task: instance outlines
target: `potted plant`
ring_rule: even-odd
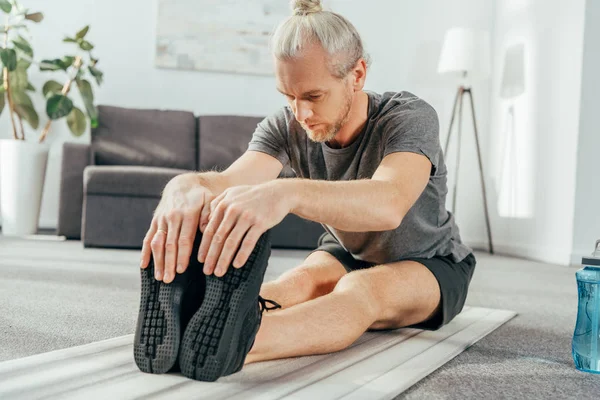
[[[0,208],[2,215],[2,232],[6,235],[31,235],[37,232],[49,147],[45,142],[52,123],[64,117],[70,130],[76,137],[82,135],[87,127],[87,119],[91,120],[91,126],[97,125],[97,114],[94,102],[92,85],[85,75],[91,75],[99,85],[102,81],[102,74],[96,67],[98,60],[92,57],[91,52],[93,45],[85,39],[90,27],[83,28],[73,37],[67,37],[63,41],[73,43],[78,47],[78,54],[65,56],[59,59],[43,60],[39,63],[34,61],[32,46],[19,32],[26,29],[29,21],[37,23],[43,21],[43,13],[32,13],[20,6],[16,1],[0,0],[0,10],[6,15],[5,24],[2,28],[4,35],[0,49],[3,83],[0,93],[0,111],[8,112],[12,131],[12,139],[0,139]],[[43,85],[42,92],[46,99],[46,112],[48,119],[36,141],[31,139],[24,128],[23,119],[35,133],[39,126],[39,117],[28,93],[37,91],[29,81],[27,71],[33,63],[39,65],[40,71],[60,71],[68,76],[63,84],[51,79]],[[69,95],[76,84],[87,114],[74,105]]]

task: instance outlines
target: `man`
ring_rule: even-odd
[[[453,216],[445,210],[446,170],[439,142],[437,113],[426,102],[407,92],[379,94],[363,91],[368,64],[359,35],[349,21],[334,13],[321,10],[320,0],[295,1],[294,15],[277,27],[272,39],[277,87],[290,104],[259,124],[246,153],[223,172],[181,174],[167,185],[143,244],[141,266],[145,269],[152,257],[155,279],[165,291],[190,270],[202,268],[206,278],[206,299],[183,337],[180,358],[183,373],[195,379],[212,380],[240,369],[243,363],[339,351],[349,346],[368,329],[393,329],[410,326],[436,330],[461,312],[476,262],[469,248],[462,244]],[[216,307],[218,316],[235,296],[215,293],[233,293],[232,281],[256,279],[241,275],[246,268],[262,278],[257,259],[264,257],[265,233],[290,213],[322,223],[328,232],[319,239],[319,246],[300,266],[261,286],[259,295],[246,297],[264,305],[267,298],[278,310],[256,317],[247,317],[255,311],[244,309],[237,318],[251,320],[227,331],[236,350],[220,358],[218,372],[205,373],[207,358],[227,353],[223,344],[210,348],[211,337],[202,338],[208,329],[226,334],[210,314]],[[299,178],[275,179],[288,162]],[[190,362],[188,353],[205,345],[205,351]],[[230,315],[243,305],[230,305]],[[175,361],[170,359],[164,370]]]

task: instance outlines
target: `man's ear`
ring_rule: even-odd
[[[366,78],[367,67],[366,62],[363,58],[360,58],[351,72],[352,78],[353,90],[356,92],[362,90],[364,86]]]

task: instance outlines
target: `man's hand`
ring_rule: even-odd
[[[174,179],[166,186],[159,204],[156,209],[149,229],[143,241],[143,246],[141,254],[141,268],[145,269],[153,255],[156,279],[169,283],[175,279],[175,269],[179,273],[184,272],[188,266],[194,240],[200,226],[207,223],[210,210],[210,202],[215,198],[209,189],[198,185],[195,181],[183,177],[179,179]]]
[[[204,273],[208,275],[214,272],[219,277],[225,275],[237,250],[233,266],[238,269],[243,266],[252,252],[258,240],[263,233],[277,224],[289,213],[292,207],[292,196],[283,194],[276,180],[263,184],[252,186],[238,186],[227,189],[212,201],[209,222],[204,231],[198,257],[199,261],[204,263]]]

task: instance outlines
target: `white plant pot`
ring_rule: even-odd
[[[2,217],[2,234],[13,236],[32,235],[37,233],[49,149],[49,145],[12,139],[0,139],[0,209]]]

